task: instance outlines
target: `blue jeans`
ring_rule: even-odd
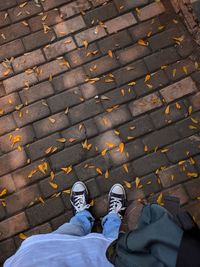
[[[73,217],[71,219],[69,223],[66,223],[59,227],[54,233],[64,234],[78,236],[84,236],[90,233],[94,223],[94,219],[90,212],[88,210],[84,210],[84,211],[79,212]],[[117,239],[119,233],[119,229],[121,222],[121,220],[118,214],[114,213],[110,213],[105,216],[102,221],[103,234],[106,238]]]

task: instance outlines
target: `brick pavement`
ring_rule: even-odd
[[[99,0],[50,0],[34,1],[8,0],[0,2],[0,186],[0,263],[13,254],[24,238],[33,234],[50,232],[69,219],[72,213],[69,201],[70,188],[75,181],[80,180],[86,182],[94,203],[93,212],[100,218],[106,211],[106,195],[113,183],[120,182],[125,185],[129,200],[148,199],[154,195],[160,198],[161,194],[169,194],[180,197],[183,208],[189,210],[196,221],[200,223],[200,180],[199,176],[200,166],[200,66],[198,62],[197,46],[190,36],[180,19],[175,14],[167,1],[139,0],[115,0],[111,1]]]

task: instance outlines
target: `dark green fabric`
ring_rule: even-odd
[[[167,210],[160,206],[155,204],[149,205],[144,206],[141,215],[137,228],[133,231],[131,231],[123,235],[121,235],[117,243],[116,250],[115,267],[175,267],[176,263],[177,255],[183,233],[182,229],[177,226],[173,221],[170,215]]]

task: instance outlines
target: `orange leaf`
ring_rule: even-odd
[[[97,167],[96,170],[97,173],[101,175],[103,174],[100,168]]]
[[[38,165],[38,167],[39,171],[43,173],[44,175],[46,173],[48,168],[48,164],[45,162],[43,163]]]
[[[58,187],[58,185],[57,184],[50,181],[49,182],[50,186],[55,189],[59,188]]]
[[[105,173],[105,178],[108,178],[109,177],[109,173],[108,169]]]
[[[104,149],[101,153],[102,157],[103,155],[104,157],[107,152],[107,149]]]
[[[120,143],[119,145],[119,149],[120,153],[122,153],[124,149],[124,143]]]
[[[61,171],[62,169],[65,174],[69,174],[72,170],[72,165],[69,165],[71,166],[61,168]]]
[[[168,105],[165,110],[165,114],[169,114],[170,112],[170,106]]]
[[[150,73],[149,75],[148,73],[145,78],[145,82],[149,81],[151,77]]]
[[[137,176],[135,181],[136,185],[136,188],[139,188],[140,182],[140,178],[138,177]]]
[[[131,183],[128,182],[124,180],[125,181],[123,181],[126,187],[130,189],[132,187]]]
[[[126,173],[127,172],[128,174],[128,168],[127,164],[123,164],[123,167]]]
[[[20,233],[18,236],[21,240],[25,240],[27,237],[24,233]]]
[[[113,54],[111,50],[108,50],[108,53],[109,57],[113,58]]]
[[[5,195],[6,195],[8,190],[6,188],[4,189],[0,192],[0,197],[4,196]]]
[[[157,199],[157,203],[160,205],[164,205],[163,200],[163,194],[161,193],[158,197]]]
[[[148,42],[147,42],[142,39],[140,39],[139,41],[138,39],[138,44],[142,46],[148,46]]]

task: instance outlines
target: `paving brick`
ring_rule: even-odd
[[[103,74],[104,73],[111,71],[116,68],[119,67],[119,63],[118,62],[114,57],[112,58],[108,56],[105,56],[98,59],[92,61],[92,62],[85,65],[86,71],[89,77],[95,77]]]
[[[86,0],[76,0],[78,1],[74,2],[68,4],[61,7],[60,10],[61,16],[65,19],[77,14],[81,13],[86,10],[90,9],[90,3]]]
[[[160,148],[165,146],[178,140],[180,137],[178,133],[178,132],[174,126],[169,126],[154,132],[152,133],[151,133],[143,138],[143,142],[146,146],[147,145],[149,151],[151,151],[157,148]]]
[[[7,213],[9,216],[13,214],[26,208],[30,203],[35,201],[35,199],[42,195],[41,194],[39,190],[38,185],[33,185],[31,186],[26,188],[5,198],[6,204],[6,209]]]
[[[9,173],[8,175],[3,175],[5,176],[0,177],[0,189],[1,191],[6,188],[7,189],[9,194],[15,191],[15,185],[13,181],[12,177]]]
[[[63,172],[56,173],[54,178],[52,181],[49,177],[41,181],[39,185],[40,185],[40,188],[44,197],[46,198],[53,195],[54,194],[63,190],[65,190],[71,188],[73,184],[77,181],[77,178],[75,173],[74,171],[67,174],[66,174]],[[49,182],[52,182],[58,185],[58,188],[56,189],[52,188],[52,187]],[[65,167],[64,165],[63,167]]]
[[[27,160],[27,157],[25,151],[23,150],[21,151],[15,150],[11,152],[3,155],[2,157],[1,155],[1,161],[0,165],[1,169],[0,171],[0,175],[3,175],[15,170],[25,165]]]
[[[139,139],[135,139],[137,140],[134,140],[126,144],[125,149],[126,153],[128,153],[128,159],[131,160],[135,159],[145,154],[144,150],[144,146],[141,140]]]
[[[46,81],[47,82],[43,82],[31,87],[27,90],[28,89],[25,89],[19,92],[21,98],[23,103],[26,104],[30,104],[38,100],[40,100],[44,98],[48,97],[54,94],[54,91],[52,86],[50,82]]]
[[[65,207],[65,209],[69,210],[73,209],[72,208],[70,200],[70,194],[67,192],[63,192],[61,195],[61,197]]]
[[[9,58],[17,56],[25,52],[24,47],[22,41],[20,39],[16,39],[18,40],[15,40],[6,44],[2,45],[1,44],[0,51],[0,60],[2,60],[6,58]],[[13,49],[14,48],[16,49]]]
[[[137,96],[142,96],[149,93],[150,92],[152,92],[168,84],[169,82],[167,76],[163,70],[160,70],[156,72],[151,74],[149,82],[148,80],[146,83],[144,78],[138,80],[134,86],[134,92],[136,92]]]
[[[91,179],[87,181],[85,182],[87,183],[85,183],[88,189],[89,193],[90,200],[91,199],[93,199],[99,196],[100,196],[100,190],[97,183],[95,179]]]
[[[69,107],[73,106],[82,102],[82,95],[78,87],[75,87],[75,88],[65,91],[64,92],[53,96],[47,99],[51,111],[54,113],[62,110],[66,110],[67,107]]]
[[[94,214],[94,217],[97,219],[103,218],[107,213],[108,205],[108,195],[103,195],[95,199],[95,205],[92,209],[92,214]],[[103,1],[101,0],[93,0],[97,2],[98,1]],[[106,0],[102,0],[104,1]]]
[[[69,115],[70,121],[74,124],[91,117],[92,116],[96,115],[102,112],[103,110],[101,103],[97,102],[96,101],[94,98],[83,103],[78,105],[79,106],[72,107],[69,111]]]
[[[173,165],[163,170],[158,173],[160,179],[163,187],[165,188],[173,186],[177,184],[182,183],[190,179],[192,179],[186,174],[189,173],[196,173],[196,171],[193,165],[188,161],[186,161],[183,165],[179,166],[180,165]]]
[[[69,52],[70,51],[76,48],[76,45],[71,37],[68,37],[54,43],[48,45],[43,49],[46,57],[49,60],[57,57],[58,56],[62,55]]]
[[[159,152],[155,152],[150,154],[149,154],[132,162],[132,166],[137,176],[140,176],[145,175],[154,171],[161,167],[167,166],[168,165],[168,161],[166,157],[163,153]]]
[[[147,66],[150,72],[153,72],[158,69],[162,66],[164,66],[175,62],[179,60],[180,58],[176,51],[174,47],[168,47],[170,48],[163,49],[160,51],[148,56],[144,59]]]
[[[66,21],[62,22],[58,24],[53,27],[55,32],[57,36],[58,37],[62,37],[71,33],[73,33],[84,28],[86,26],[84,21],[82,17],[83,16],[78,16],[76,17],[75,17]]]
[[[1,228],[0,235],[0,240],[2,240],[20,232],[22,232],[28,228],[28,223],[24,212],[22,212],[1,222],[0,223],[0,230]]]
[[[147,175],[141,178],[140,185],[141,183],[142,187],[141,189],[145,197],[147,197],[154,194],[155,193],[156,193],[161,190],[161,186],[158,182],[157,177],[156,175],[152,173],[152,174]]]
[[[169,150],[166,152],[167,156],[171,162],[175,163],[181,160],[188,158],[188,156],[194,156],[194,155],[199,153],[200,148],[199,146],[200,142],[200,138],[198,135],[194,135],[184,139],[183,139],[176,143],[169,146],[168,147]]]
[[[8,25],[9,23],[10,25],[10,18],[7,16],[5,10],[4,12],[0,12],[0,28]]]
[[[148,4],[149,1],[147,0],[137,0],[133,1],[123,0],[114,0],[115,3],[117,8],[118,12],[123,12],[134,9],[135,8]]]
[[[41,64],[45,62],[45,59],[43,55],[41,50],[35,50],[35,51],[28,53],[27,53],[24,55],[14,59],[12,62],[12,64],[13,68],[16,73],[21,72],[24,70],[28,69]]]
[[[85,30],[75,35],[75,38],[77,43],[79,47],[83,46],[85,44],[83,43],[85,40],[89,43],[97,40],[102,38],[102,37],[106,36],[106,32],[104,28],[101,26],[97,26]]]
[[[18,170],[12,173],[12,176],[16,186],[18,189],[31,184],[32,183],[42,179],[49,175],[50,172],[50,168],[48,162],[46,161],[40,162],[42,161],[37,161],[35,162],[30,164],[25,167]],[[39,171],[38,167],[41,163],[42,164],[46,162],[47,164],[47,171],[43,173],[40,171]]]
[[[97,24],[97,23],[105,21],[110,19],[118,15],[118,13],[116,9],[114,4],[113,3],[109,3],[105,5],[104,5],[90,11],[86,12],[85,16],[84,14],[84,19],[87,25],[90,26]]]
[[[85,72],[83,68],[78,68],[74,70],[71,70],[67,72],[63,75],[61,75],[53,79],[53,84],[56,91],[62,91],[66,89],[74,87],[84,82],[86,78],[86,76]]]
[[[88,46],[87,50],[83,47],[68,53],[66,56],[67,61],[68,60],[71,67],[75,67],[81,65],[97,58],[100,56],[97,45],[94,43],[93,43],[89,45]],[[95,55],[94,53],[95,51]]]
[[[184,79],[160,90],[160,92],[163,97],[167,103],[169,103],[175,100],[192,93],[196,91],[197,89],[196,85],[195,84],[191,78],[192,77],[188,77]]]
[[[58,151],[63,148],[64,145],[61,143],[55,140],[60,138],[60,135],[57,133],[54,134],[50,135],[47,137],[41,139],[37,141],[30,145],[27,149],[28,154],[32,161],[33,161],[46,156],[47,155],[45,151],[51,147],[55,148],[56,147]]]
[[[11,131],[14,129],[15,129],[16,125],[12,115],[10,114],[11,115],[7,115],[0,118],[0,135],[2,135]]]
[[[106,83],[104,77],[101,77],[95,84],[85,83],[81,85],[80,84],[80,89],[84,97],[84,98],[88,99],[98,95],[101,94],[103,94],[110,90],[115,88],[116,86],[114,81],[109,83]]]
[[[42,7],[43,5],[44,10],[47,10],[58,7],[63,4],[67,4],[66,3],[71,1],[69,0],[48,0],[50,1],[46,1],[42,2]]]
[[[15,22],[26,19],[37,14],[42,11],[42,10],[41,6],[37,5],[36,4],[34,1],[29,1],[25,6],[21,7],[20,5],[16,7],[12,8],[8,10],[8,13],[13,23],[14,22]]]
[[[153,93],[152,94],[145,96],[141,98],[130,103],[129,106],[130,110],[132,114],[132,116],[136,116],[159,107],[162,106],[162,103],[160,99],[157,94]]]
[[[191,96],[190,98],[190,102],[193,108],[193,111],[196,111],[200,109],[200,94],[198,91],[197,93]]]
[[[176,38],[176,37],[181,35],[180,29],[176,28],[172,28],[164,31],[149,38],[148,39],[149,44],[151,48],[154,52],[158,50],[166,47],[171,46],[175,44],[175,40],[172,38]]]
[[[170,80],[174,81],[179,80],[184,77],[187,76],[195,71],[195,67],[194,62],[188,59],[186,59],[167,67],[165,70],[166,73]]]
[[[189,204],[185,207],[183,208],[188,211],[198,224],[199,224],[200,220],[199,204],[199,199],[198,201],[194,201]]]
[[[117,127],[117,132],[118,130],[120,134],[120,138],[121,138],[123,142],[127,142],[129,139],[133,139],[137,137],[141,136],[152,131],[154,128],[153,124],[152,124],[151,120],[148,115],[146,115],[139,118],[133,120],[119,127]]]
[[[52,229],[49,223],[44,223],[46,224],[43,224],[39,226],[37,226],[29,230],[24,232],[24,234],[28,237],[35,235],[42,234],[46,234],[51,232],[52,230]],[[15,239],[15,245],[16,243],[17,247],[19,247],[23,241],[23,240],[18,237],[20,236],[15,236],[14,241]]]
[[[156,3],[152,3],[140,9],[140,13],[139,11],[137,15],[139,19],[139,20],[143,21],[159,15],[163,13],[164,11],[165,13],[165,9],[162,3],[160,2],[154,2]]]
[[[7,43],[14,40],[18,38],[20,38],[30,33],[30,32],[29,28],[25,26],[21,23],[17,23],[8,26],[1,29],[1,36],[3,33],[4,38],[1,38],[0,41],[0,45]]]
[[[165,191],[165,194],[168,195],[176,197],[180,199],[180,204],[183,205],[187,203],[189,199],[185,190],[183,186],[184,185],[178,185],[175,187],[173,187]]]
[[[108,50],[110,50],[114,51],[120,48],[122,48],[128,45],[132,44],[132,40],[127,30],[122,30],[124,31],[121,31],[105,38],[101,40],[98,41],[98,45],[101,52],[101,53],[106,54],[108,53]]]
[[[14,0],[7,0],[5,3],[1,2],[0,5],[0,10],[4,10],[12,7],[16,5],[18,3]]]
[[[102,174],[103,173],[109,168],[109,162],[108,157],[97,156],[99,157],[92,158],[80,163],[79,165],[75,166],[75,171],[79,180],[84,181],[97,176],[100,174],[97,172],[97,168],[101,170]]]
[[[131,120],[131,115],[129,111],[126,107],[121,107],[109,113],[103,114],[100,115],[94,118],[95,120],[95,122],[99,131],[104,131],[113,128],[130,120]]]
[[[17,93],[13,93],[13,94],[8,95],[1,98],[0,99],[0,107],[3,111],[4,114],[14,111],[16,106],[17,106],[21,104],[21,101],[18,94]]]
[[[151,113],[151,118],[156,128],[158,129],[162,127],[170,124],[177,121],[182,119],[186,117],[187,115],[187,110],[185,106],[183,101],[178,101],[178,102],[171,104],[170,103],[169,109],[170,107],[170,111],[167,115],[166,112],[166,107],[164,107]],[[178,107],[177,109],[177,105],[179,105]],[[180,109],[179,107],[180,105]]]
[[[118,147],[116,148],[115,148],[110,151],[108,151],[108,154],[111,164],[112,167],[120,166],[120,165],[125,163],[129,161],[128,153],[126,153],[126,148],[125,151],[121,152],[120,152]]]
[[[122,65],[126,65],[126,64],[136,60],[140,58],[142,58],[150,54],[150,49],[147,47],[136,44],[134,45],[124,49],[117,52],[116,53],[117,57]]]
[[[56,229],[65,223],[70,221],[69,220],[73,217],[73,212],[71,211],[67,211],[67,212],[57,217],[52,220],[51,219],[51,223],[53,230],[58,230]]]
[[[57,59],[55,60],[50,62],[43,65],[42,65],[38,68],[39,72],[37,76],[40,82],[41,81],[47,79],[52,79],[49,77],[52,77],[53,79],[54,76],[59,74],[68,70],[69,68],[70,67],[66,66],[65,60],[61,59]]]
[[[196,133],[199,133],[200,127],[198,123],[200,120],[200,113],[197,113],[181,121],[176,124],[176,128],[182,138],[190,136]],[[194,120],[195,122],[195,123],[193,122]]]
[[[51,31],[47,31],[49,32],[45,34],[44,31],[40,31],[30,34],[27,36],[23,38],[23,41],[26,51],[28,51],[41,47],[50,43],[56,39],[54,32],[50,30]]]
[[[29,208],[26,210],[26,214],[28,219],[31,226],[35,226],[51,219],[61,214],[64,210],[64,206],[60,197],[56,197],[58,198],[54,198],[46,200],[44,204],[39,204]]]
[[[200,71],[197,71],[191,75],[193,80],[199,85],[200,83]]]
[[[114,107],[116,105],[125,103],[131,101],[129,100],[133,100],[136,96],[134,91],[130,86],[126,85],[125,86],[118,88],[113,89],[115,90],[109,91],[109,92],[104,94],[102,98],[105,97],[106,97],[106,100],[102,100],[102,105],[103,103],[104,108]]]
[[[43,118],[49,115],[50,115],[50,113],[49,109],[45,104],[45,102],[41,101],[39,101],[35,103],[23,108],[19,111],[15,111],[13,114],[18,127],[21,127],[27,124],[31,123],[35,121]]]
[[[2,263],[2,264],[11,256],[15,253],[16,249],[15,244],[13,239],[8,239],[6,240],[1,242],[0,245],[1,254],[0,257],[0,263]]]
[[[16,130],[0,137],[0,147],[2,152],[5,153],[9,152],[15,149],[20,145],[21,146],[23,146],[33,141],[35,137],[32,126],[28,126]],[[13,141],[16,136],[20,136],[20,141],[13,145]]]
[[[188,194],[191,199],[197,199],[195,198],[199,197],[199,190],[200,184],[200,180],[199,178],[197,179],[193,179],[193,180],[186,183],[184,185]]]
[[[0,82],[0,97],[5,96],[6,93],[5,92],[4,86],[2,82]]]
[[[62,151],[51,156],[50,157],[50,161],[53,169],[58,170],[64,166],[67,166],[77,164],[83,160],[84,160],[85,156],[85,152],[81,144],[78,144],[67,148]],[[70,158],[69,156],[70,154]]]
[[[92,119],[94,118],[90,119],[86,121],[83,122],[85,130],[85,133],[87,137],[88,138],[92,137],[98,134],[98,131],[97,126],[94,119]]]
[[[87,138],[86,137],[85,128],[83,123],[81,123],[76,125],[75,125],[61,132],[62,138],[63,136],[66,140],[65,146],[71,146],[75,144],[80,142]],[[70,141],[73,140],[73,142]]]
[[[49,27],[53,25],[61,22],[62,20],[61,15],[60,17],[59,11],[54,9],[55,10],[51,10],[47,13],[41,13],[37,15],[39,16],[35,16],[29,19],[28,22],[29,26],[33,32],[37,31],[42,30],[44,26],[42,25],[47,25]]]
[[[61,112],[41,120],[34,123],[33,126],[35,130],[37,138],[40,138],[52,133],[57,132],[69,126],[69,120],[67,116],[64,112]],[[51,121],[52,119],[53,121],[53,122]]]
[[[153,35],[159,32],[160,32],[159,28],[161,25],[158,18],[154,18],[154,20],[144,21],[146,22],[141,23],[130,28],[129,31],[133,39],[136,41],[140,39],[146,38],[149,34]]]
[[[106,22],[106,26],[109,33],[109,34],[114,33],[118,31],[133,25],[137,23],[136,19],[135,18],[132,13],[126,13],[128,14],[121,15],[121,16],[110,20]]]
[[[132,82],[148,73],[146,66],[142,60],[135,62],[127,66],[115,71],[113,74],[115,78],[116,82],[118,86],[122,85],[131,81]]]
[[[93,6],[96,7],[100,5],[108,3],[107,2],[107,0],[94,0],[92,3]]]
[[[1,80],[9,77],[12,75],[13,75],[13,71],[12,68],[7,66],[8,65],[4,66],[3,64],[0,64],[0,78]]]
[[[7,94],[11,93],[18,90],[31,85],[37,82],[37,79],[35,74],[33,73],[29,74],[25,73],[22,73],[7,79],[3,81],[3,84],[5,88]]]
[[[192,36],[188,33],[185,33],[184,35],[184,39],[181,43],[177,48],[177,51],[182,58],[184,58],[190,56],[195,49],[197,48],[197,44],[193,38],[190,37]]]

